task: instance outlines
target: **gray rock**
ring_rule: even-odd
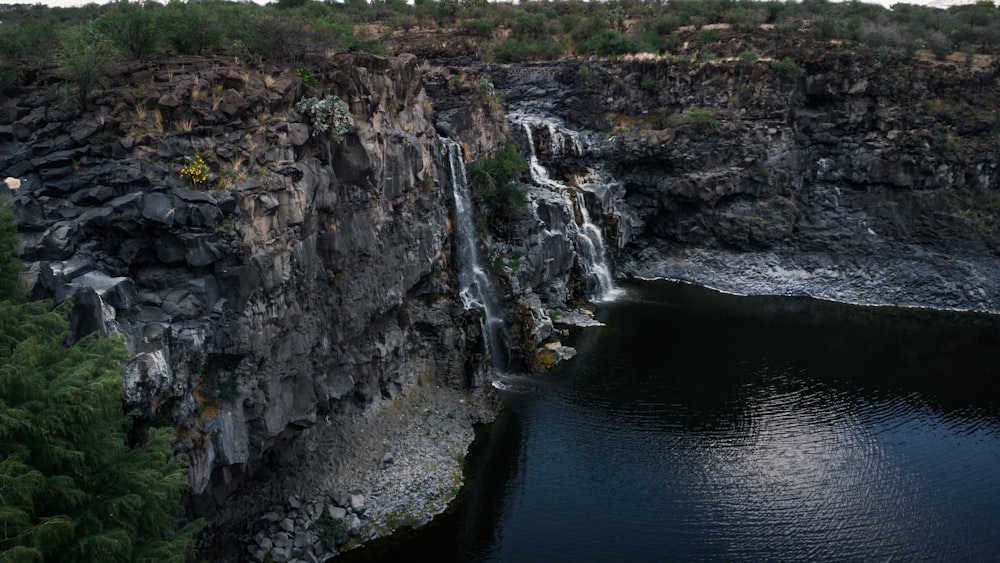
[[[163,225],[169,227],[173,225],[175,211],[171,199],[170,195],[160,192],[150,192],[144,199],[142,213],[142,217],[146,219]]]
[[[361,521],[357,514],[352,514],[348,517],[347,524],[348,532],[352,535],[357,536],[361,531],[363,526]]]
[[[273,523],[278,522],[284,518],[279,513],[275,511],[271,511],[263,515],[261,519],[268,522]]]
[[[290,533],[293,532],[295,527],[293,522],[290,518],[286,518],[279,523],[279,527],[283,530]]]
[[[329,506],[327,509],[329,515],[333,520],[338,521],[342,521],[346,519],[347,515],[347,509],[342,507],[336,506]]]
[[[364,495],[360,494],[351,494],[349,500],[350,507],[353,512],[360,514],[365,511],[365,499]]]
[[[275,563],[281,563],[289,561],[292,557],[292,547],[275,547],[270,552],[272,559]]]
[[[299,549],[303,549],[309,547],[313,544],[313,538],[309,534],[305,533],[296,533],[294,541],[294,547]]]

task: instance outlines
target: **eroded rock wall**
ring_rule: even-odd
[[[358,417],[392,407],[416,385],[440,386],[468,399],[457,413],[466,425],[489,418],[495,407],[472,374],[483,369],[477,319],[466,312],[455,294],[451,259],[449,171],[414,56],[382,57],[354,54],[335,56],[313,70],[316,82],[304,83],[297,74],[276,68],[249,69],[229,59],[181,59],[163,63],[138,63],[112,72],[106,89],[85,112],[60,111],[56,94],[42,93],[5,101],[0,133],[0,175],[19,179],[13,200],[21,221],[23,257],[32,265],[34,297],[73,298],[76,337],[95,330],[122,332],[133,356],[126,369],[126,401],[150,418],[174,423],[181,435],[178,451],[190,459],[189,479],[197,511],[211,513],[237,493],[242,514],[230,512],[227,523],[235,525],[286,492],[306,494],[356,486],[336,479],[361,475],[358,453],[370,447],[344,429],[359,431]],[[320,132],[310,116],[294,109],[299,98],[335,94],[345,101],[355,123],[341,140]],[[258,471],[292,473],[306,443],[326,447],[314,460],[320,466],[270,490],[241,491],[239,487]],[[198,158],[205,163],[205,182],[194,182],[180,173]]]
[[[558,117],[574,130],[592,134],[585,159],[603,165],[625,188],[619,211],[630,237],[619,256],[619,268],[630,275],[682,279],[740,293],[803,294],[861,303],[913,305],[1000,311],[1000,290],[993,281],[1000,273],[996,258],[998,225],[993,211],[1000,183],[1000,117],[996,112],[1000,87],[1000,63],[988,55],[963,55],[939,62],[919,53],[914,59],[884,58],[884,53],[852,51],[848,46],[805,44],[796,55],[798,66],[734,58],[711,60],[637,58],[612,62],[564,62],[492,67],[489,72],[516,110]]]

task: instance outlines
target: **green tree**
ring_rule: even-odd
[[[97,24],[102,34],[110,38],[121,51],[136,59],[144,59],[153,52],[159,42],[160,32],[158,19],[153,11],[158,6],[155,2],[144,5],[137,3],[131,3],[126,0],[118,0],[106,14],[97,20]]]
[[[489,158],[477,161],[469,168],[469,183],[476,200],[485,206],[488,215],[495,220],[509,219],[522,207],[526,200],[526,192],[517,182],[518,177],[529,168],[529,164],[518,152],[514,144],[509,144]]]
[[[9,200],[0,197],[0,300],[20,301],[23,293],[20,278],[20,274],[23,268],[18,256],[18,240],[16,230],[16,217],[9,205]]]
[[[220,23],[218,10],[201,1],[191,0],[184,2],[177,0],[172,0],[159,11],[159,26],[172,47],[182,54],[193,55],[199,55],[206,51],[214,50],[222,43],[224,32]]]
[[[62,30],[58,33],[59,41],[56,59],[60,72],[77,86],[80,106],[81,110],[86,108],[86,102],[92,88],[98,81],[104,68],[111,64],[117,57],[117,52],[111,40],[104,36],[91,24],[81,24]]]
[[[193,523],[178,531],[175,516],[185,481],[182,461],[171,456],[173,430],[154,427],[143,432],[122,409],[122,363],[128,354],[121,338],[90,336],[70,347],[62,345],[70,335],[64,313],[69,306],[53,308],[46,302],[18,303],[7,286],[0,293],[0,562],[81,562],[184,561],[193,554],[193,535],[200,523]],[[9,210],[0,210],[0,273],[6,281],[18,263],[8,242],[13,231]]]

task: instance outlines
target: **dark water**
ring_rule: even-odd
[[[367,560],[426,560],[430,561],[903,560],[974,561],[1000,560],[1000,331],[996,319],[980,316],[847,307],[808,300],[733,297],[679,284],[650,283],[631,286],[619,301],[602,305],[599,317],[608,326],[583,332],[577,338],[578,357],[552,373],[511,381],[514,390],[505,393],[506,412],[484,432],[469,459],[467,492],[453,514],[405,542],[367,551]]]

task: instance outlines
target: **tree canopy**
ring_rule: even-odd
[[[133,417],[123,411],[122,365],[128,354],[121,338],[92,335],[71,346],[64,345],[69,335],[65,306],[54,307],[46,302],[21,303],[20,296],[13,215],[8,207],[0,204],[0,562],[81,562],[184,561],[192,555],[195,523],[179,530],[175,515],[185,483],[183,461],[172,456],[173,429],[164,428],[137,429]]]

